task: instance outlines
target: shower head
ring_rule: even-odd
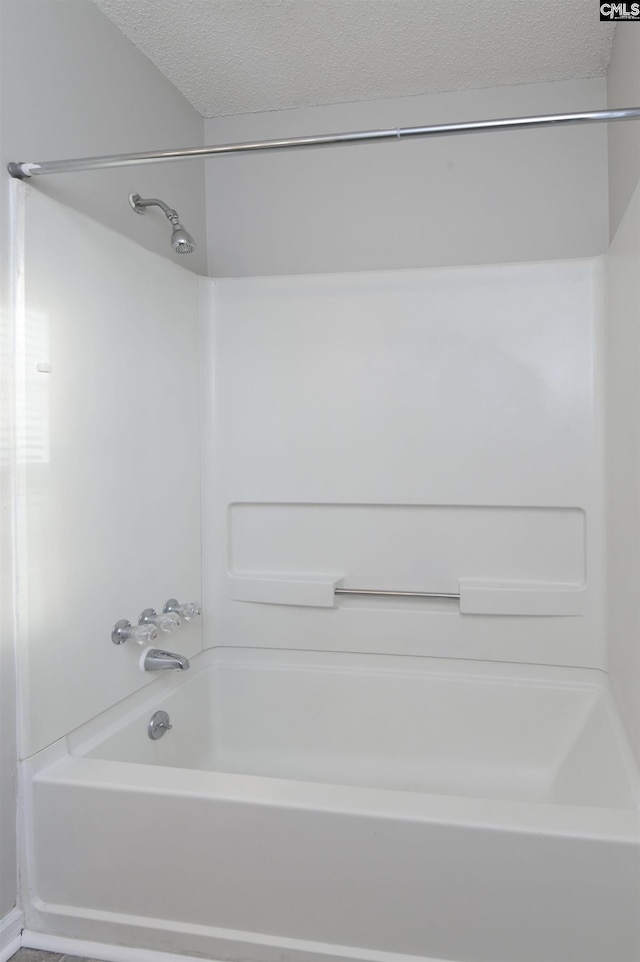
[[[180,222],[177,212],[162,201],[154,198],[146,199],[141,198],[139,194],[129,194],[129,201],[130,205],[135,212],[140,214],[144,213],[145,209],[150,206],[157,206],[161,208],[172,225],[171,246],[176,253],[183,254],[187,254],[192,252],[196,249],[196,244],[193,238],[184,228]]]
[[[191,235],[177,222],[172,231],[171,246],[176,253],[183,254],[187,254],[193,252],[196,246],[195,242]]]

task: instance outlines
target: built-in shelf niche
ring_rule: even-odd
[[[580,616],[585,604],[585,524],[583,511],[577,508],[388,505],[240,503],[229,507],[229,597],[234,601],[329,608],[354,603],[352,597],[335,595],[336,587],[386,591],[440,592],[460,596],[450,600],[461,615]],[[428,611],[431,599],[418,599]],[[357,604],[366,604],[367,596],[359,596]]]

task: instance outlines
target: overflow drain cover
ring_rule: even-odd
[[[160,738],[173,727],[170,723],[170,719],[168,713],[163,710],[158,710],[150,718],[147,729],[149,738],[156,740]]]

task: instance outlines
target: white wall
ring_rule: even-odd
[[[615,694],[633,746],[640,761],[640,431],[638,423],[640,411],[640,185],[638,185],[612,242],[608,260],[609,271],[608,284],[609,295],[606,331],[608,371],[607,441],[609,621],[608,631],[610,671]]]
[[[434,140],[215,158],[207,162],[206,179],[210,276],[266,275],[431,267],[580,257],[605,253],[608,235],[606,126],[451,137]],[[221,143],[366,129],[599,108],[606,105],[605,81],[601,79],[531,85],[219,118],[205,121],[205,142]]]
[[[8,161],[35,161],[202,144],[203,120],[176,89],[90,0],[1,0],[1,48],[2,170]],[[160,197],[179,211],[199,248],[182,266],[205,272],[204,163],[196,161],[186,164],[172,164],[58,175],[33,181],[37,189],[83,212],[169,258],[179,258],[170,250],[167,220],[158,209],[138,217],[127,204],[130,192]],[[6,195],[8,176],[1,193]]]
[[[613,240],[640,178],[640,121],[608,124],[609,182],[610,235]],[[621,23],[616,26],[612,54],[607,76],[607,97],[609,107],[640,106],[640,33],[633,23]]]
[[[608,400],[607,417],[607,446],[609,613],[608,629],[610,672],[618,704],[636,754],[640,761],[640,603],[638,597],[640,578],[640,433],[638,425],[640,414],[640,124],[636,122],[609,126],[609,174],[612,240],[608,262],[608,312],[606,329]],[[640,34],[627,23],[617,27],[608,78],[610,106],[640,105]]]
[[[384,273],[203,281],[204,437],[203,516],[206,646],[217,643],[386,652],[604,667],[602,495],[598,352],[602,318],[602,259],[565,262]],[[331,584],[341,578],[346,587],[456,592],[461,580],[488,580],[487,616],[460,614],[456,603],[342,598],[334,609]],[[512,610],[521,616],[500,616],[505,600],[498,590],[515,581],[532,589]],[[559,593],[569,608],[565,617],[554,617]]]
[[[160,609],[167,599],[200,600],[200,507],[198,279],[190,273],[26,186],[25,315],[18,318],[18,377],[21,388],[18,407],[19,565],[19,655],[23,709],[22,755],[30,755],[157,676],[139,671],[140,648],[133,642],[114,647],[110,635],[115,621],[128,617],[134,624],[145,607]],[[201,626],[197,620],[160,639],[160,645],[190,656],[201,649]],[[37,371],[40,363],[51,364],[51,374]]]
[[[0,920],[16,901],[14,638],[11,517],[12,508],[11,424],[13,385],[9,266],[11,247],[9,196],[12,182],[3,169],[8,160],[37,160],[202,143],[203,121],[186,101],[89,0],[0,0],[0,177],[0,289],[2,293],[0,353],[2,396],[1,534],[2,572],[0,667]],[[170,258],[166,220],[156,211],[139,218],[128,208],[127,197],[130,191],[159,195],[175,206],[198,241],[199,250],[188,263],[197,271],[205,268],[204,165],[191,162],[187,171],[180,165],[67,175],[35,182],[37,189],[89,214]],[[78,251],[66,252],[71,265]]]

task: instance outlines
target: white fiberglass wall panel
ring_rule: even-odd
[[[23,195],[25,225],[24,308],[18,320],[18,439],[20,570],[20,669],[23,688],[22,754],[31,754],[154,678],[138,669],[139,648],[133,641],[116,648],[109,639],[114,622],[124,617],[135,623],[144,607],[160,608],[169,597],[196,601],[200,594],[200,567],[198,337],[198,280],[193,274],[26,186]],[[191,622],[160,644],[189,655],[201,650],[201,629]]]
[[[202,281],[204,340],[204,589],[208,622],[205,645],[227,644],[390,652],[604,667],[600,424],[597,406],[599,386],[596,352],[601,320],[602,260],[596,260],[364,274]],[[463,602],[334,597],[333,586],[463,593]]]

